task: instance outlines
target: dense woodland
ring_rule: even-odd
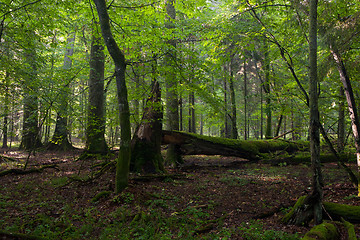
[[[101,188],[94,202],[108,198],[115,202],[121,200],[129,205],[134,204],[134,181],[160,181],[181,178],[189,155],[232,157],[256,164],[277,164],[282,166],[310,162],[310,188],[293,197],[293,210],[278,222],[279,226],[289,224],[309,227],[316,225],[329,230],[328,234],[335,234],[334,225],[322,219],[343,221],[351,239],[356,239],[354,226],[358,235],[360,218],[353,216],[345,209],[325,201],[323,189],[327,183],[321,169],[325,161],[337,163],[338,171],[344,173],[342,180],[348,184],[352,199],[358,200],[360,189],[358,178],[360,170],[360,93],[359,89],[360,17],[360,2],[356,0],[247,0],[229,1],[179,0],[149,1],[137,0],[125,1],[111,0],[67,1],[31,0],[21,1],[5,0],[0,3],[0,133],[2,144],[0,177],[6,178],[55,171],[59,166],[46,164],[35,166],[38,154],[58,154],[76,153],[76,160],[71,161],[81,167],[92,164],[102,168],[88,179],[69,177],[64,187],[71,183],[81,184],[72,187],[82,189],[82,185],[100,178],[98,185],[105,185],[112,179],[108,192]],[[82,239],[85,235],[78,236],[66,235],[68,227],[58,231],[64,235],[48,235],[40,231],[11,228],[10,217],[0,221],[0,229],[5,239],[40,238]],[[123,213],[123,224],[150,223],[151,213],[138,209],[136,213]],[[194,231],[192,237],[213,237],[200,234],[215,231],[217,224],[229,216],[225,215],[205,222]],[[279,239],[279,236],[265,238],[226,233],[221,230],[218,236],[233,239]],[[158,227],[153,236],[171,238],[176,236],[167,235]],[[137,235],[130,231],[126,237],[149,239],[149,235]],[[6,195],[4,191],[0,195],[0,206],[7,207]],[[20,160],[10,155],[12,151],[21,152],[25,157]],[[350,212],[357,212],[358,202],[344,202],[355,206]],[[103,239],[120,239],[120,232]],[[170,200],[163,196],[156,195],[157,200]],[[279,208],[268,216],[278,214]],[[102,238],[98,232],[93,239]]]

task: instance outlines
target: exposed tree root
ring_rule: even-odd
[[[323,217],[332,220],[337,220],[339,221],[343,219],[351,223],[360,223],[360,206],[356,206],[327,202],[323,202]],[[312,215],[311,210],[311,204],[306,196],[301,196],[298,200],[293,207],[281,220],[282,222],[287,224],[302,225],[309,223],[311,220]],[[303,212],[300,214],[299,218],[299,212]]]

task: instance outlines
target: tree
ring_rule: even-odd
[[[160,87],[158,81],[154,80],[152,90],[146,104],[141,122],[136,129],[131,143],[132,147],[132,154],[131,161],[132,169],[137,172],[153,173],[158,172],[164,172],[163,159],[161,153],[162,127],[163,111],[161,103],[161,92]]]
[[[175,71],[176,47],[176,40],[172,38],[168,43],[167,52],[166,50],[164,62],[167,67],[167,70],[165,74],[166,94],[166,114],[168,122],[168,130],[179,130],[179,101],[177,91],[177,79]],[[166,0],[165,4],[166,6],[166,18],[165,27],[169,29],[174,29],[174,22],[176,18],[176,13],[174,5],[174,0]],[[172,165],[177,165],[182,162],[181,156],[178,151],[178,147],[174,144],[169,144],[166,155],[166,160],[167,164]]]
[[[310,144],[311,160],[313,172],[312,189],[311,196],[307,199],[313,203],[313,213],[315,224],[320,224],[322,221],[322,203],[323,193],[322,189],[323,185],[323,181],[321,169],[320,154],[320,138],[319,125],[320,127],[318,104],[318,94],[317,59],[317,8],[318,0],[310,0],[310,11],[309,16],[310,20],[309,27],[309,84],[310,88],[309,93],[310,121]]]
[[[66,75],[67,77],[60,94],[58,95],[59,107],[57,110],[56,124],[54,133],[49,145],[48,144],[48,149],[55,150],[60,150],[65,151],[69,150],[73,148],[68,138],[69,137],[68,122],[68,107],[70,91],[70,85],[71,81],[70,76]],[[67,41],[67,45],[65,51],[64,57],[63,68],[65,71],[69,71],[72,66],[72,61],[71,57],[74,52],[75,32],[73,32],[68,34]]]
[[[318,88],[317,65],[317,0],[310,0],[309,25],[309,98],[310,118],[309,125],[310,145],[311,161],[313,173],[312,180],[312,193],[306,197],[300,207],[296,211],[289,221],[297,225],[308,224],[313,218],[316,225],[319,224],[323,221],[322,212],[322,205],[323,193],[322,189],[323,185],[323,181],[321,169],[320,154],[320,126],[318,104]]]
[[[23,93],[23,109],[24,113],[23,120],[23,130],[21,143],[20,148],[27,150],[32,150],[42,145],[40,139],[39,135],[38,116],[38,101],[37,84],[36,80],[37,76],[37,68],[36,63],[37,56],[36,51],[36,47],[34,43],[36,35],[30,29],[29,33],[29,37],[30,41],[26,49],[24,49],[25,66],[24,67],[25,69]]]
[[[115,65],[115,71],[117,90],[119,109],[119,113],[121,133],[121,138],[119,156],[117,160],[116,171],[115,192],[118,193],[125,189],[128,184],[129,169],[130,163],[131,151],[130,146],[131,136],[130,115],[125,77],[126,65],[125,57],[122,51],[121,51],[114,38],[110,26],[109,17],[105,0],[93,0],[96,6],[103,38],[106,46],[112,58]]]
[[[105,108],[104,83],[104,79],[105,57],[102,39],[97,31],[96,22],[93,32],[93,37],[91,45],[90,60],[90,72],[88,86],[89,84],[89,94],[88,115],[88,119],[86,135],[86,151],[90,153],[97,153],[106,154],[108,150],[107,144],[105,140]]]

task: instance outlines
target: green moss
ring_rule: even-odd
[[[294,214],[297,209],[304,204],[304,202],[306,198],[306,196],[301,196],[297,201],[293,207],[291,209],[281,220],[283,223],[288,223]]]
[[[101,198],[106,198],[113,192],[109,191],[103,191],[99,193],[92,198],[91,202],[96,203],[94,202],[98,202]]]
[[[327,212],[331,215],[333,219],[339,220],[341,217],[350,222],[359,222],[360,218],[360,206],[356,206],[341,204],[336,203],[324,202],[323,204]]]
[[[336,240],[340,238],[339,234],[335,225],[328,222],[324,222],[324,223],[317,225],[310,230],[302,239],[305,240],[330,240]]]
[[[258,155],[258,154],[271,151],[292,149],[307,148],[308,146],[308,142],[301,141],[297,142],[291,142],[280,140],[245,140],[233,139],[218,137],[213,137],[190,133],[181,132],[181,134],[192,136],[199,139],[214,143],[215,144],[220,144],[228,146],[232,148],[242,149],[246,151],[251,152]]]
[[[348,222],[343,219],[342,218],[342,222],[347,230],[348,234],[348,240],[357,240],[356,234],[355,231],[354,225]]]

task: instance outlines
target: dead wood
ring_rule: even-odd
[[[262,159],[263,154],[278,151],[285,151],[289,153],[300,150],[306,149],[309,147],[304,143],[298,143],[280,140],[243,140],[229,139],[217,137],[211,137],[175,131],[170,131],[162,130],[162,144],[173,144],[177,145],[182,155],[213,155],[232,156],[244,158],[252,161],[256,161]]]

